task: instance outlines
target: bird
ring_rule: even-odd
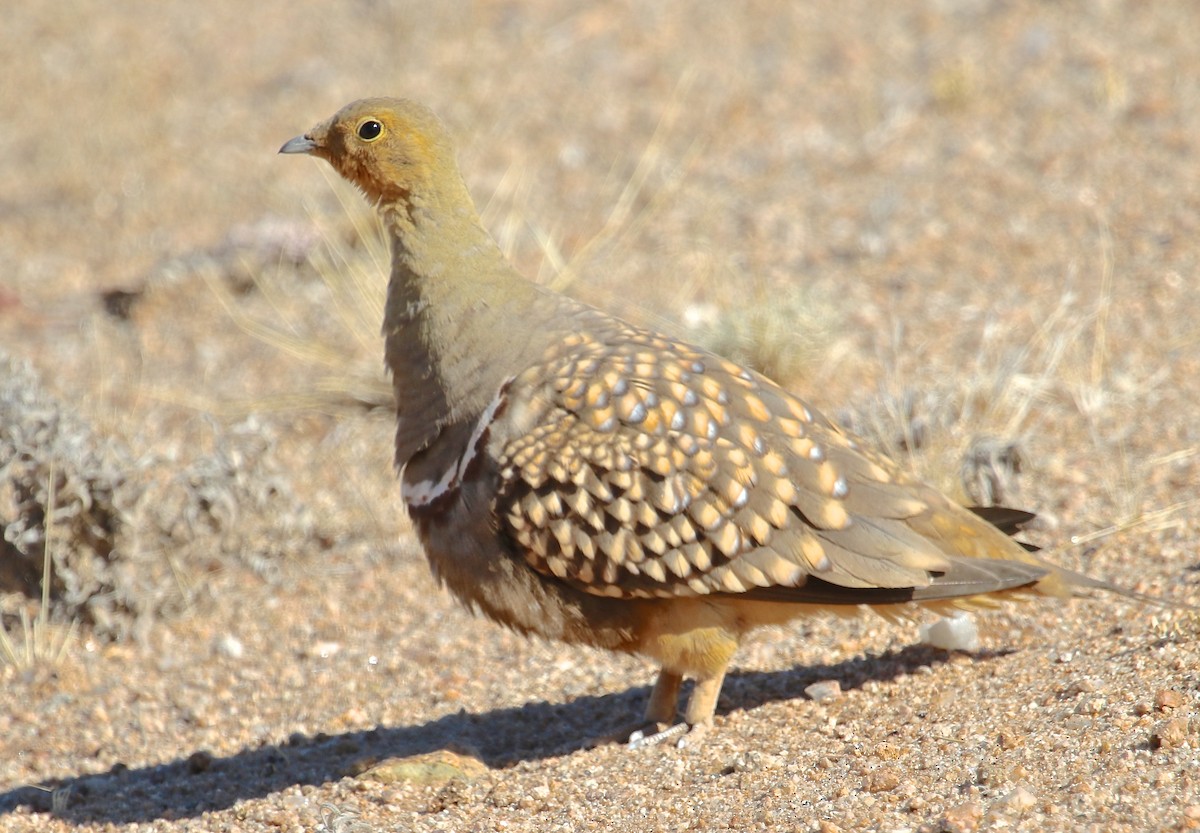
[[[396,411],[394,462],[409,515],[436,580],[467,607],[522,634],[645,657],[659,667],[642,719],[621,739],[633,744],[674,737],[682,746],[710,727],[724,678],[741,641],[753,630],[826,611],[846,613],[869,609],[904,618],[914,610],[995,607],[1001,600],[1078,595],[1085,588],[1114,589],[1106,583],[1052,564],[1010,535],[1034,516],[1016,509],[966,507],[918,479],[766,376],[671,335],[636,325],[519,275],[485,228],[460,171],[452,135],[428,106],[403,98],[369,98],[352,102],[279,150],[324,159],[375,206],[390,239],[392,260],[382,328]],[[685,706],[678,708],[684,678],[694,681]]]

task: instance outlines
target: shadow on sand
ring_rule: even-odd
[[[413,755],[448,748],[468,748],[493,769],[520,762],[569,754],[584,748],[587,740],[631,722],[639,715],[649,694],[649,686],[638,686],[617,694],[581,697],[565,703],[540,702],[474,714],[462,711],[418,725],[384,727],[330,736],[294,737],[281,744],[267,744],[222,758],[209,756],[202,750],[185,750],[171,762],[137,769],[118,764],[105,772],[77,775],[0,792],[0,816],[24,806],[79,824],[126,823],[192,817],[298,785],[317,785],[340,779],[370,760]],[[816,681],[834,679],[846,690],[859,689],[867,680],[891,681],[920,667],[944,662],[948,654],[925,646],[915,646],[873,657],[851,659],[837,664],[768,672],[732,672],[726,680],[717,714],[752,709],[769,702],[800,698],[805,687]],[[972,655],[979,661],[999,655],[991,651]]]

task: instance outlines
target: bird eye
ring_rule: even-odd
[[[382,124],[378,120],[372,119],[368,119],[360,123],[356,131],[358,137],[365,142],[371,142],[379,138],[383,132]]]

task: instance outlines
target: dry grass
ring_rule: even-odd
[[[40,664],[56,665],[61,662],[77,634],[78,620],[74,618],[68,627],[50,623],[50,594],[53,560],[52,556],[54,520],[54,508],[56,504],[56,473],[51,463],[46,486],[48,497],[43,548],[40,604],[35,618],[31,620],[26,606],[22,605],[19,611],[19,626],[10,634],[6,623],[0,619],[0,664],[7,664],[19,669],[30,668]]]
[[[313,219],[319,241],[303,265],[318,275],[317,293],[310,292],[297,304],[297,268],[261,262],[251,270],[251,284],[260,301],[252,313],[220,276],[206,275],[206,282],[227,315],[242,332],[277,351],[306,369],[295,388],[231,401],[207,403],[208,408],[226,413],[255,413],[285,411],[311,411],[343,415],[360,410],[391,413],[392,391],[383,369],[380,331],[390,258],[389,247],[378,220],[348,186],[330,181],[331,189],[344,209],[344,215],[330,220]]]
[[[1018,478],[1028,453],[1029,438],[1065,416],[1062,399],[1072,386],[1067,380],[1080,371],[1072,366],[1074,348],[1090,326],[1093,314],[1079,308],[1079,300],[1070,293],[1065,293],[1027,341],[1016,343],[1001,321],[985,322],[974,354],[949,374],[936,373],[927,367],[915,368],[906,355],[899,326],[879,353],[885,382],[871,397],[842,411],[841,418],[853,431],[865,437],[895,459],[906,459],[918,475],[947,492],[986,506],[1019,500]]]

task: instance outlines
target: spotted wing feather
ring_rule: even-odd
[[[547,350],[541,361],[514,379],[507,389],[506,431],[496,437],[499,480],[495,512],[501,531],[531,567],[593,594],[621,598],[656,598],[728,593],[761,593],[770,600],[819,601],[825,586],[831,602],[869,601],[870,593],[855,598],[847,589],[926,588],[944,580],[946,596],[988,591],[1033,582],[1042,572],[1029,565],[998,571],[964,567],[955,556],[964,523],[969,537],[1005,536],[928,488],[907,480],[889,460],[865,452],[824,417],[762,376],[696,348],[597,314]]]

